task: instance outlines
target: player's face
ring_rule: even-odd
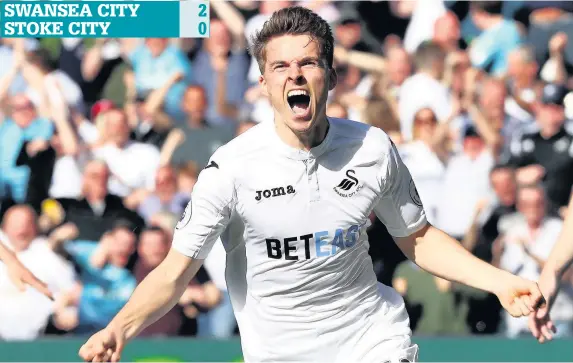
[[[328,92],[336,86],[336,75],[334,70],[329,69],[326,61],[320,54],[319,44],[306,35],[285,35],[274,38],[266,44],[266,58],[264,71],[259,80],[264,94],[268,96],[273,107],[276,122],[282,122],[295,133],[305,133],[311,131],[317,120],[325,119],[325,111]]]

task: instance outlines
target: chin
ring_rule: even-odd
[[[296,117],[292,117],[289,121],[289,127],[294,131],[300,133],[306,133],[310,131],[314,127],[315,123],[312,117],[310,120],[297,118]]]

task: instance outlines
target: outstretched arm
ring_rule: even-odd
[[[27,285],[31,286],[52,300],[54,299],[52,292],[49,289],[46,284],[39,279],[18,260],[17,256],[4,245],[0,235],[0,260],[6,265],[10,279],[19,289],[24,290]]]
[[[203,260],[194,259],[187,257],[175,250],[171,250],[162,263],[156,268],[140,283],[127,303],[110,323],[115,329],[119,329],[124,333],[127,340],[131,339],[171,310],[177,303],[191,280],[202,265]]]
[[[381,185],[381,200],[375,207],[375,211],[406,256],[423,269],[436,276],[495,294],[505,309],[513,316],[528,315],[543,297],[536,283],[521,278],[499,269],[479,259],[466,250],[459,242],[428,223],[425,214],[422,201],[409,171],[402,161],[394,145],[387,141],[389,146],[384,156],[379,178]]]
[[[514,317],[525,316],[530,314],[541,299],[542,295],[535,283],[518,277],[491,265],[474,256],[462,246],[459,242],[440,230],[428,224],[419,231],[409,236],[396,238],[397,244],[407,257],[423,269],[435,275],[451,281],[458,282],[496,295],[505,309]]]

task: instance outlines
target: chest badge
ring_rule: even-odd
[[[351,197],[356,194],[359,190],[363,188],[363,184],[359,184],[359,180],[355,176],[355,170],[350,169],[346,171],[346,178],[343,178],[341,182],[335,187],[333,189],[339,196],[347,198]]]

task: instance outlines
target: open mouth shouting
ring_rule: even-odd
[[[296,119],[310,120],[311,114],[311,103],[310,92],[306,90],[300,89],[296,89],[294,90],[290,90],[287,95],[287,101]]]

